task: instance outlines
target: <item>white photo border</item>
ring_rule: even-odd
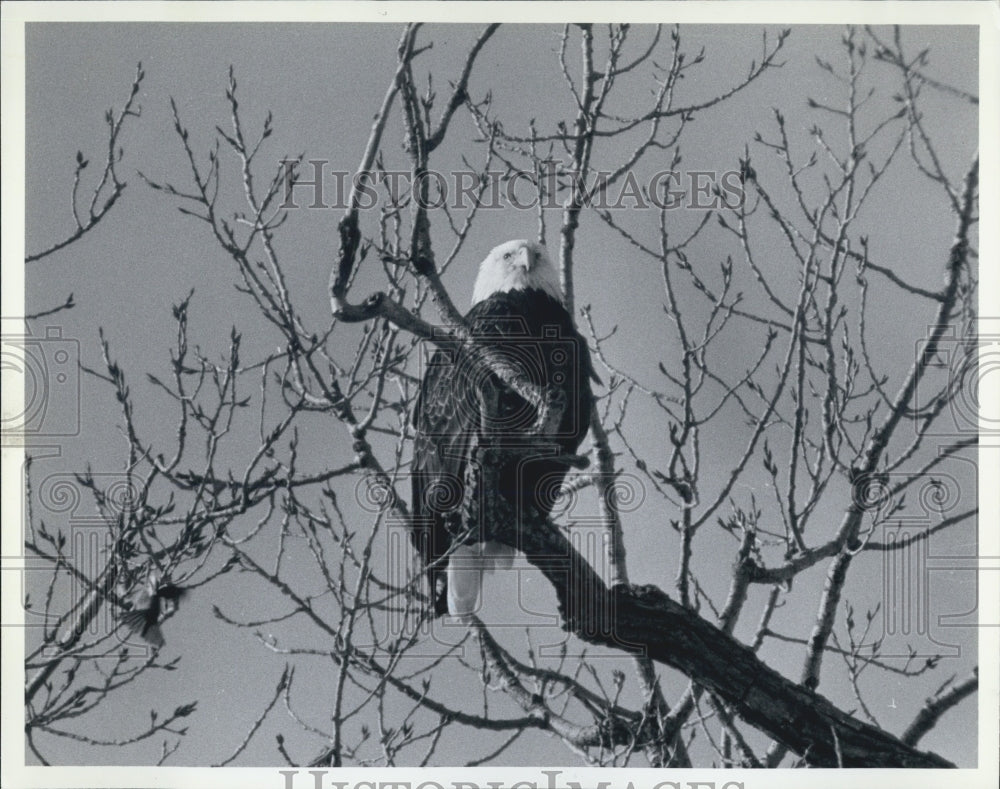
[[[1000,4],[996,0],[940,2],[771,1],[651,2],[11,2],[2,5],[2,220],[2,316],[24,315],[25,23],[40,21],[175,22],[375,22],[395,25],[410,21],[457,23],[488,21],[537,22],[589,21],[754,24],[842,24],[971,25],[979,27],[980,141],[980,216],[1000,217]],[[978,769],[959,769],[955,774],[916,770],[669,770],[531,766],[520,768],[352,768],[321,770],[278,768],[68,767],[25,766],[23,731],[24,641],[20,627],[23,615],[16,576],[22,566],[19,524],[23,515],[20,479],[24,449],[4,442],[2,450],[3,550],[2,645],[2,787],[84,787],[267,787],[271,789],[375,789],[396,782],[393,789],[451,787],[456,781],[495,787],[565,787],[570,780],[585,788],[606,783],[609,789],[710,789],[893,787],[937,789],[944,783],[970,788],[998,786],[998,707],[1000,703],[1000,626],[982,626],[979,641],[980,663]],[[981,615],[1000,622],[1000,522],[1000,446],[980,447],[980,535],[979,580]],[[980,222],[980,316],[1000,316],[1000,222]],[[3,381],[3,413],[21,413],[24,391]],[[1000,375],[985,379],[980,401],[1000,402]]]

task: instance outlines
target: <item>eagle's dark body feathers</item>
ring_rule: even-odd
[[[494,292],[476,303],[466,316],[474,341],[486,344],[516,365],[536,387],[559,387],[566,396],[566,406],[557,430],[544,438],[532,434],[538,411],[493,374],[475,370],[461,344],[437,349],[427,365],[412,419],[416,430],[413,466],[413,543],[428,570],[435,614],[448,613],[447,554],[461,529],[461,512],[472,445],[488,437],[501,446],[516,448],[499,471],[500,493],[519,509],[529,505],[548,516],[568,466],[550,459],[556,454],[573,455],[588,431],[591,405],[591,369],[587,346],[562,304],[545,290],[530,288]],[[476,542],[490,540],[490,524],[479,524],[475,536],[465,538]]]

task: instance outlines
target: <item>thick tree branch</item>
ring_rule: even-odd
[[[493,522],[515,525],[492,536],[517,547],[555,588],[565,628],[585,641],[632,653],[643,653],[652,659],[681,671],[730,706],[743,720],[783,743],[812,766],[879,767],[949,767],[953,764],[935,754],[920,752],[887,732],[844,713],[820,695],[788,679],[764,664],[750,649],[652,586],[607,588],[587,562],[553,524],[539,517],[517,519],[511,512]],[[505,505],[494,486],[484,482],[485,512],[503,512]]]

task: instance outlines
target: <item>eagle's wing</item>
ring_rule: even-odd
[[[445,577],[446,562],[439,561],[447,553],[452,541],[446,524],[461,505],[463,492],[462,478],[467,461],[470,441],[476,430],[477,414],[474,402],[468,400],[465,386],[453,385],[455,371],[462,366],[457,358],[459,350],[458,345],[436,350],[426,362],[421,389],[414,408],[413,423],[415,430],[412,476],[412,507],[411,540],[429,574],[432,599],[436,614],[447,613]]]

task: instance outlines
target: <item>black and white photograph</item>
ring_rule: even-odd
[[[766,787],[995,786],[998,774],[1000,342],[997,259],[998,26],[993,2],[729,3],[4,3],[3,12],[3,787],[273,787],[277,789],[762,789]]]

